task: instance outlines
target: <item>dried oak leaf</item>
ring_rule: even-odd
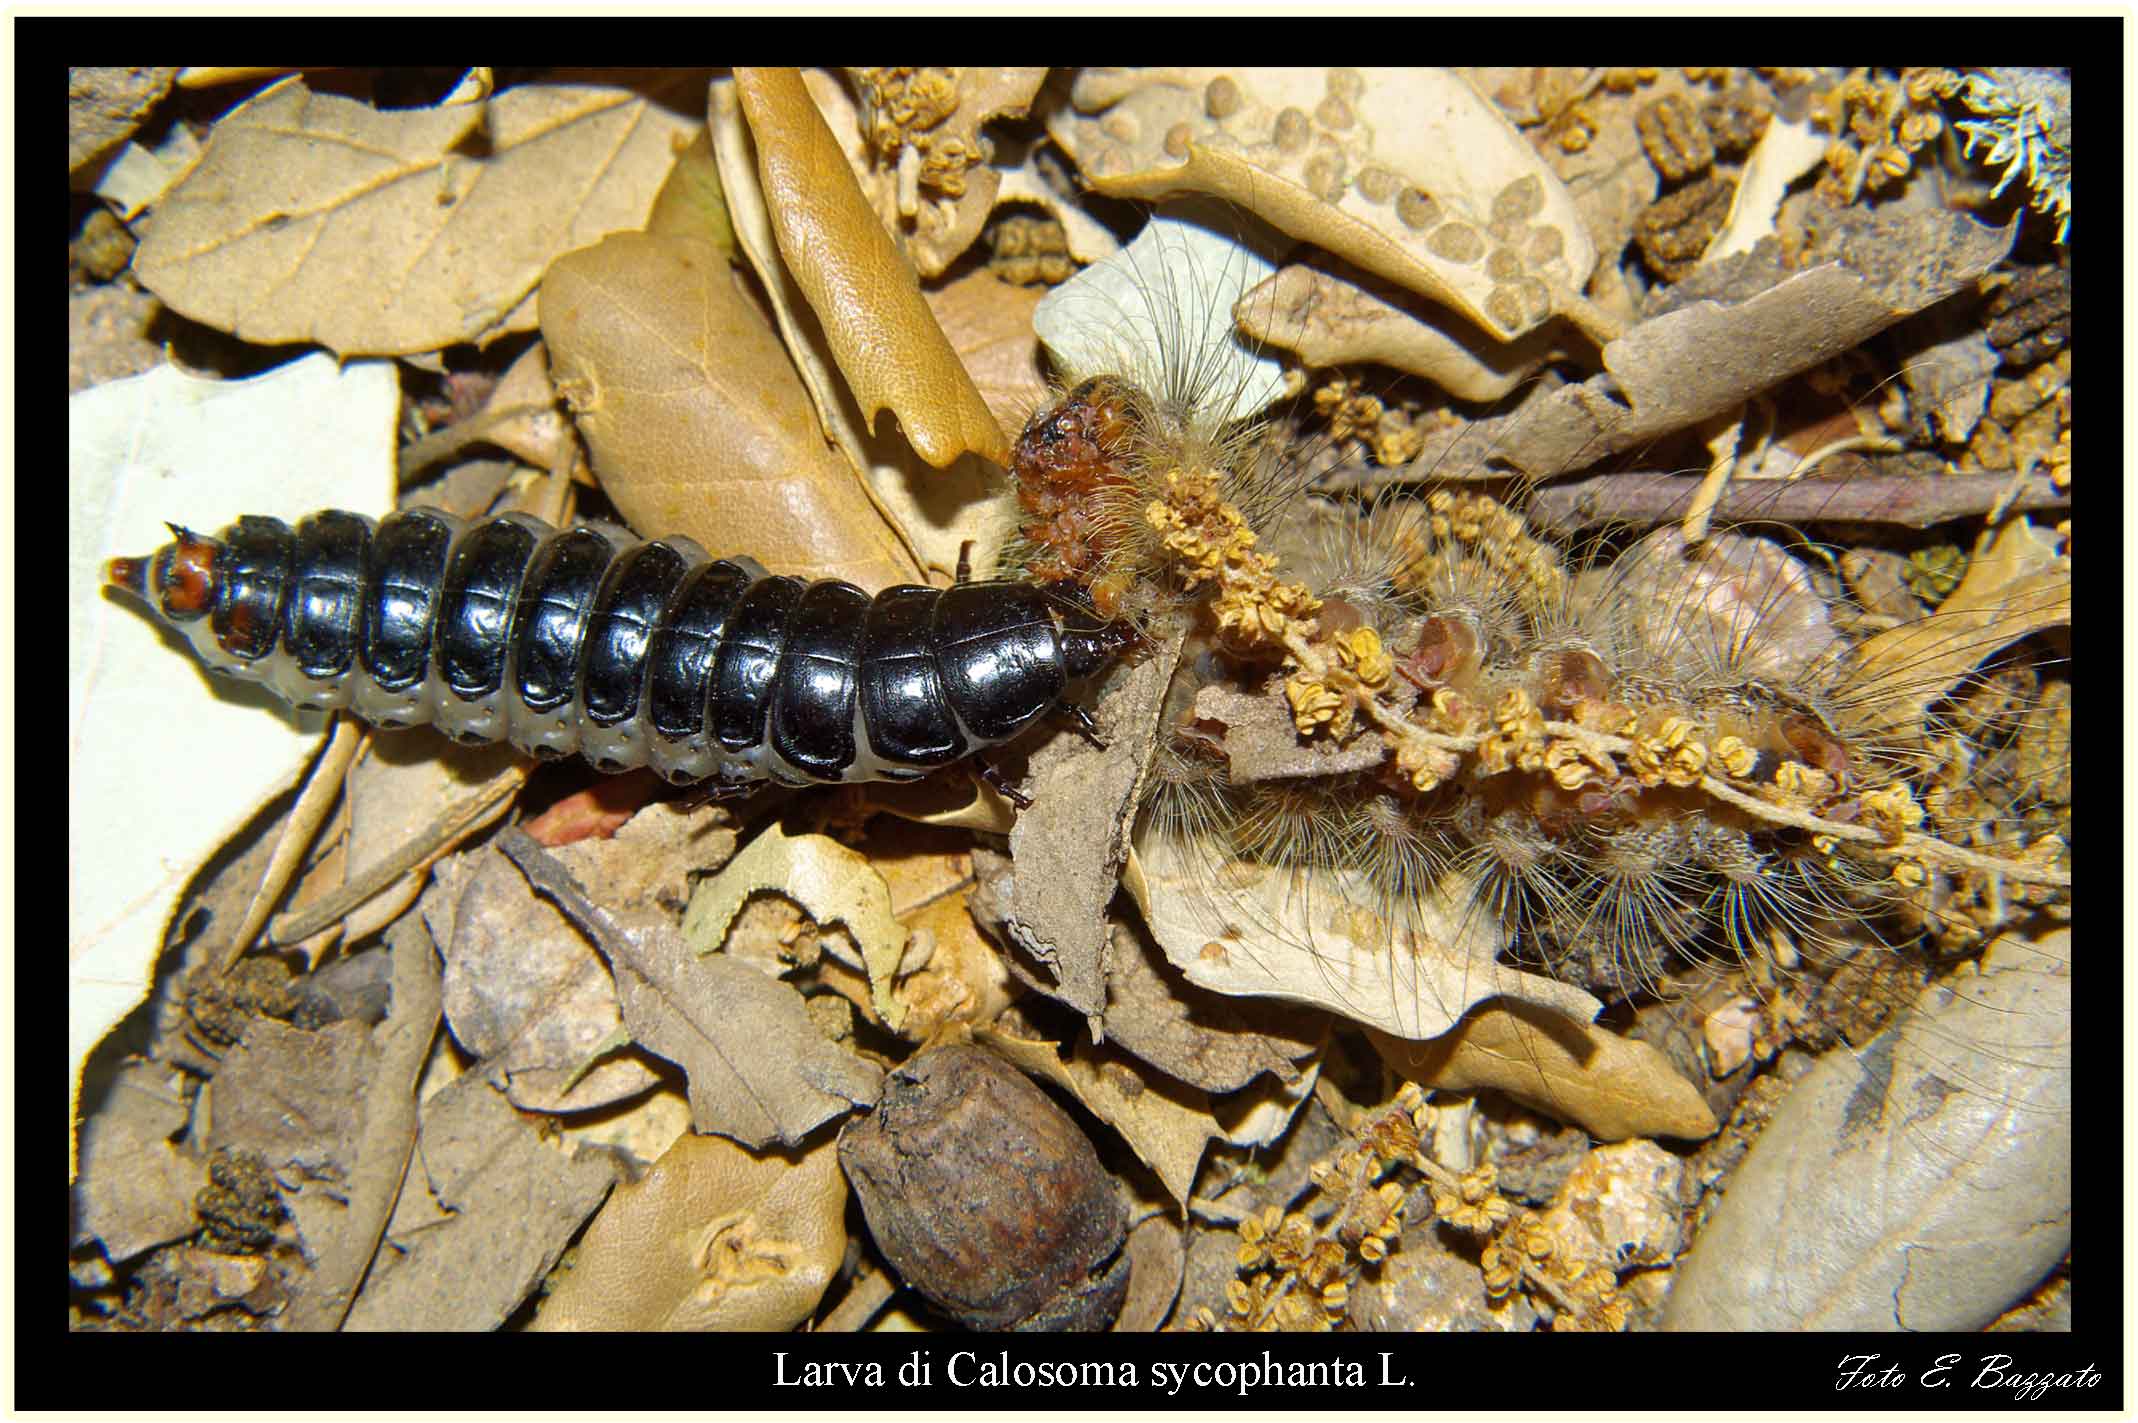
[[[643,229],[654,235],[692,238],[711,242],[732,260],[736,258],[739,249],[709,131],[701,131],[676,157],[675,164],[660,190]]]
[[[1814,255],[1837,257],[1736,302],[1692,300],[1640,321],[1602,350],[1606,373],[1541,393],[1513,412],[1475,423],[1474,435],[1488,437],[1495,461],[1540,477],[1583,469],[1611,453],[1729,411],[1754,394],[1849,350],[1908,315],[1972,283],[2005,255],[2018,228],[1987,229],[1963,214],[1941,212],[1910,220],[1857,213],[1846,250]]]
[[[679,1064],[687,1074],[695,1127],[758,1149],[773,1141],[796,1145],[822,1122],[874,1101],[880,1086],[880,1071],[824,1036],[794,989],[724,955],[698,956],[663,916],[614,914],[594,904],[555,859],[516,829],[499,838],[499,847],[593,939],[611,965],[625,1027],[644,1049]]]
[[[1861,1050],[1833,1049],[1782,1100],[1680,1267],[1663,1321],[1665,1329],[1975,1330],[2032,1289],[2071,1247],[2072,1101],[2070,934],[2059,929],[2031,943],[2007,936],[1985,954],[1981,972],[1926,987],[1911,1017]]]
[[[1038,347],[1033,335],[1032,312],[1048,289],[1012,286],[985,270],[977,270],[924,294],[949,343],[958,353],[990,411],[1005,429],[1021,429],[1031,414],[1046,402],[1050,390],[1040,365]]]
[[[132,134],[156,103],[168,92],[178,72],[176,68],[128,68],[70,67],[68,105],[69,170],[71,175],[84,169]]]
[[[109,1087],[81,1127],[81,1174],[74,1186],[74,1245],[100,1241],[107,1261],[120,1263],[154,1246],[192,1235],[199,1227],[192,1202],[203,1181],[203,1162],[178,1153],[171,1144],[190,1119],[190,1105],[173,1086],[174,1071],[166,1066],[136,1059],[120,1066]]]
[[[742,291],[726,259],[708,242],[636,233],[618,235],[555,262],[542,284],[542,323],[556,385],[575,415],[605,490],[632,526],[649,534],[690,536],[715,555],[746,553],[785,573],[841,578],[872,588],[919,580],[919,571],[845,463],[826,448],[813,411],[781,343]]]
[[[495,1329],[533,1292],[616,1180],[613,1159],[595,1152],[571,1157],[542,1141],[538,1128],[476,1073],[460,1077],[425,1101],[410,1173],[386,1236],[397,1248],[381,1250],[343,1325],[349,1331]]]
[[[1128,1294],[1111,1330],[1118,1333],[1156,1332],[1171,1314],[1183,1282],[1187,1251],[1181,1222],[1173,1216],[1161,1212],[1151,1214],[1131,1228],[1125,1248],[1132,1264]]]
[[[1575,313],[1597,257],[1565,187],[1501,112],[1451,69],[1083,70],[1073,88],[1073,108],[1052,116],[1048,131],[1076,160],[1094,189],[1111,196],[1151,200],[1193,192],[1222,196],[1281,230],[1459,312],[1498,339],[1513,339],[1559,313]]]
[[[1188,983],[1164,961],[1156,945],[1127,924],[1114,924],[1107,962],[1106,1032],[1111,1043],[1174,1079],[1214,1093],[1231,1093],[1266,1073],[1282,1083],[1296,1083],[1302,1075],[1300,1063],[1314,1054],[1326,1035],[1327,1019],[1318,1013],[1274,1001],[1223,997]]]
[[[1095,712],[1104,751],[1070,735],[1057,735],[1032,751],[1027,790],[1034,804],[1019,814],[1009,839],[1014,875],[1002,928],[1006,937],[1052,971],[1056,986],[1043,990],[1090,1018],[1105,1010],[1106,909],[1119,883],[1130,832],[1156,742],[1160,709],[1183,636],[1177,631],[1146,660],[1112,679]]]
[[[970,893],[976,883],[970,834],[885,819],[872,825],[866,848],[870,863],[888,888],[892,913],[909,932],[903,954],[895,966],[894,1002],[905,1015],[898,1031],[911,1042],[928,1042],[949,1023],[990,1023],[1012,1000],[1016,989],[999,948],[980,930],[970,907]],[[826,947],[839,951],[836,938]]]
[[[926,306],[916,275],[863,196],[836,142],[796,70],[741,68],[735,74],[735,86],[755,142],[759,177],[782,257],[808,299],[869,425],[887,408],[896,415],[913,450],[935,468],[944,468],[969,451],[999,464],[1008,461],[1008,442]]]
[[[699,882],[681,926],[683,939],[702,954],[712,955],[726,938],[739,913],[753,896],[772,891],[798,904],[819,926],[843,925],[857,944],[871,984],[874,1012],[895,1031],[902,1025],[904,1007],[892,999],[892,982],[906,949],[909,931],[894,915],[889,887],[867,857],[827,836],[815,834],[790,835],[777,821],[767,827],[717,874]]]
[[[336,95],[316,95],[293,77],[263,92],[218,122],[198,166],[161,201],[132,269],[167,305],[189,317],[257,344],[315,341],[342,355],[417,353],[534,327],[533,292],[553,258],[643,223],[688,124],[633,91],[615,88],[528,84],[486,102],[387,113]]]
[[[536,469],[554,469],[565,463],[572,438],[571,426],[560,408],[558,394],[551,380],[547,348],[538,341],[511,365],[492,392],[477,420],[482,422],[481,440],[502,448]]]
[[[898,429],[873,433],[841,370],[837,354],[808,297],[782,255],[769,200],[762,188],[755,145],[734,80],[722,79],[711,87],[708,129],[737,243],[749,261],[824,433],[858,474],[862,490],[917,565],[947,582],[964,547],[971,544],[975,568],[992,569],[1015,524],[1002,510],[1000,476],[985,459],[969,454],[945,469],[930,469]]]
[[[810,1316],[844,1256],[847,1188],[830,1138],[805,1154],[754,1154],[718,1137],[685,1135],[640,1180],[620,1185],[581,1238],[572,1264],[556,1278],[530,1329],[598,1331],[788,1330]]]
[[[1668,1136],[1697,1141],[1713,1134],[1718,1126],[1699,1089],[1678,1073],[1655,1047],[1526,1003],[1511,1000],[1486,1003],[1472,1010],[1454,1030],[1427,1042],[1400,1040],[1369,1028],[1369,1034],[1389,1066],[1422,1086],[1457,1091],[1497,1088],[1536,1110],[1577,1124],[1599,1140],[1615,1141],[1644,1136]]]
[[[355,1166],[362,1126],[363,1086],[371,1081],[376,1053],[368,1025],[343,1020],[311,1032],[268,1019],[260,1019],[247,1029],[243,1042],[226,1054],[214,1080],[213,1114],[206,1144],[208,1150],[247,1150],[259,1153],[273,1170],[292,1166],[315,1178],[347,1182]]]

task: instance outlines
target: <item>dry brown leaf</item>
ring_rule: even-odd
[[[107,1261],[118,1264],[151,1247],[191,1235],[201,1227],[194,1210],[194,1195],[206,1181],[203,1161],[179,1154],[172,1142],[187,1126],[191,1105],[179,1089],[177,1074],[169,1065],[137,1060],[123,1064],[84,1121],[80,1136],[81,1174],[74,1187],[73,1244],[100,1242]]]
[[[686,904],[696,878],[727,863],[737,847],[736,822],[725,809],[667,801],[645,806],[609,838],[585,840],[552,849],[552,854],[586,884],[599,885],[603,904],[612,909],[679,914]]]
[[[1974,970],[1929,984],[1898,1026],[1859,1048],[1832,1048],[1783,1096],[1681,1264],[1661,1324],[1683,1330],[1977,1331],[2034,1288],[2072,1248],[2074,1155],[2071,946],[2069,928],[2056,928],[2033,940],[2010,934],[1993,943]]]
[[[783,260],[808,299],[869,426],[887,408],[897,416],[909,443],[928,464],[943,469],[968,451],[1000,464],[1008,462],[1008,442],[929,312],[913,270],[867,204],[799,74],[791,69],[737,69],[735,84],[756,145],[758,171]]]
[[[558,910],[532,893],[521,875],[492,846],[439,863],[424,902],[425,920],[444,957],[443,1009],[454,1039],[480,1062],[486,1076],[523,1111],[580,1111],[619,1102],[652,1085],[657,1074],[638,1057],[610,1055],[594,1061],[622,1026],[615,990],[603,959]]]
[[[225,1055],[215,1077],[207,1148],[259,1151],[272,1171],[291,1166],[314,1178],[347,1183],[355,1167],[364,1104],[356,1085],[371,1081],[376,1053],[368,1025],[344,1020],[311,1032],[264,1018],[249,1026],[243,1041]]]
[[[1104,1022],[1109,1042],[1174,1079],[1216,1094],[1238,1091],[1266,1073],[1283,1084],[1296,1082],[1303,1073],[1297,1064],[1311,1057],[1325,1038],[1329,1019],[1320,1013],[1276,1001],[1221,997],[1187,982],[1165,962],[1157,948],[1127,924],[1115,924],[1107,961],[1107,1002]]]
[[[1182,1224],[1176,1217],[1160,1212],[1147,1217],[1132,1228],[1125,1248],[1132,1263],[1128,1296],[1111,1330],[1117,1333],[1143,1333],[1157,1331],[1167,1320],[1178,1298],[1185,1271],[1186,1253]]]
[[[924,294],[949,343],[958,354],[991,412],[1005,430],[1018,430],[1048,399],[1049,387],[1040,365],[1038,345],[1033,335],[1032,312],[1048,290],[1043,287],[1017,287],[984,270],[977,270]]]
[[[1563,185],[1499,110],[1450,69],[1298,69],[1083,71],[1074,88],[1075,109],[1056,116],[1049,131],[1075,158],[1093,187],[1109,196],[1153,199],[1204,192],[1237,204],[1274,226],[1460,313],[1500,340],[1518,337],[1556,314],[1576,314],[1597,256]]]
[[[482,439],[503,449],[537,469],[550,470],[564,463],[572,437],[572,429],[559,406],[557,393],[551,381],[546,347],[537,342],[510,366],[493,391],[478,419],[482,424]]]
[[[69,175],[81,172],[127,138],[170,88],[178,72],[177,68],[124,68],[70,67],[68,105]]]
[[[1496,996],[1520,999],[1586,1022],[1602,1005],[1577,987],[1498,964],[1504,932],[1490,917],[1467,913],[1461,886],[1444,883],[1439,894],[1406,907],[1412,925],[1401,932],[1380,916],[1376,892],[1353,877],[1306,868],[1282,869],[1231,860],[1209,847],[1153,833],[1140,839],[1121,879],[1141,910],[1153,938],[1190,982],[1219,994],[1275,997],[1328,1009],[1357,1022],[1416,1040],[1440,1036],[1474,1004]]]
[[[837,356],[803,289],[781,255],[770,206],[761,187],[754,143],[734,82],[728,78],[712,85],[709,116],[711,141],[736,239],[753,269],[824,433],[859,477],[861,492],[904,546],[911,560],[939,582],[950,580],[962,549],[971,544],[975,569],[991,569],[1015,524],[1002,505],[1000,477],[978,456],[963,457],[946,470],[929,469],[899,430],[872,433],[839,367]]]
[[[1962,581],[1932,615],[1873,635],[1854,651],[1846,683],[1851,699],[1874,711],[1880,732],[1911,739],[1920,735],[1927,708],[1984,659],[2010,643],[2045,628],[2068,625],[2071,613],[2071,578],[2068,558],[2057,555],[2042,531],[2023,518],[2002,526],[1988,550],[1971,562]]]
[[[1097,1017],[1105,1008],[1106,909],[1118,885],[1128,839],[1160,723],[1158,712],[1180,650],[1178,631],[1145,661],[1113,679],[1094,715],[1108,748],[1102,751],[1071,735],[1059,734],[1032,751],[1027,791],[1034,804],[1020,813],[1009,837],[1014,881],[1003,929],[1007,936],[1051,971],[1057,986],[1051,994],[1088,1017]]]
[[[682,938],[703,955],[717,951],[746,902],[759,893],[775,892],[801,906],[818,925],[843,925],[860,948],[862,962],[871,980],[874,1011],[896,1031],[902,1024],[905,1009],[891,998],[892,981],[906,950],[908,932],[894,914],[889,888],[868,857],[827,836],[812,834],[791,835],[777,822],[769,825],[717,874],[702,881],[692,896],[682,924]]]
[[[606,491],[632,526],[649,535],[688,535],[714,555],[748,554],[778,571],[846,579],[870,589],[919,580],[919,571],[842,461],[825,446],[813,411],[779,341],[740,290],[728,263],[711,243],[643,234],[621,234],[557,261],[542,284],[542,320],[557,388],[574,411]]]
[[[421,1133],[387,1238],[398,1248],[381,1250],[347,1316],[346,1330],[485,1330],[497,1328],[532,1294],[614,1183],[614,1161],[596,1152],[572,1159],[542,1141],[537,1127],[478,1076],[470,1073],[423,1103]]]
[[[731,260],[736,260],[739,250],[709,133],[702,131],[677,155],[674,166],[659,192],[643,229],[650,234],[690,238],[711,242]]]
[[[902,955],[894,967],[893,999],[904,1015],[898,1031],[910,1041],[928,1042],[949,1023],[983,1024],[992,1021],[1012,1000],[1014,989],[1000,950],[978,929],[967,900],[975,879],[969,834],[888,820],[872,827],[866,848],[870,865],[881,875],[889,892],[891,912],[909,933]]]
[[[686,1135],[639,1180],[619,1186],[583,1236],[571,1268],[559,1276],[530,1328],[537,1331],[787,1330],[809,1317],[844,1256],[846,1187],[831,1137],[806,1154],[753,1154],[721,1138]]]
[[[1293,350],[1305,365],[1322,368],[1350,364],[1380,364],[1424,378],[1460,400],[1491,401],[1505,397],[1542,364],[1559,353],[1557,332],[1544,326],[1508,343],[1486,337],[1442,308],[1362,273],[1325,270],[1320,265],[1292,264],[1242,298],[1236,313],[1242,331],[1256,340]]]
[[[159,205],[132,267],[139,279],[176,311],[260,345],[315,341],[343,355],[415,353],[531,328],[536,323],[531,297],[552,259],[613,233],[641,226],[689,125],[629,89],[553,85],[513,88],[488,103],[382,113],[354,100],[313,93],[296,77],[263,92],[218,122],[199,165]]]
[[[1599,1140],[1615,1141],[1644,1136],[1668,1136],[1697,1141],[1715,1133],[1718,1124],[1699,1090],[1671,1067],[1667,1058],[1653,1046],[1512,999],[1475,1008],[1454,1030],[1427,1043],[1398,1039],[1372,1029],[1367,1031],[1386,1062],[1399,1073],[1425,1087],[1457,1091],[1496,1088],[1546,1114],[1574,1122]]]
[[[876,1099],[882,1074],[847,1049],[828,1041],[793,988],[722,954],[699,958],[665,917],[613,914],[591,902],[566,870],[522,832],[512,829],[499,838],[499,847],[591,937],[610,962],[625,1026],[640,1046],[683,1067],[697,1130],[724,1135],[757,1149],[772,1141],[795,1145],[823,1122]]]
[[[1023,1039],[984,1029],[975,1038],[1029,1074],[1045,1078],[1066,1089],[1093,1114],[1113,1128],[1155,1174],[1184,1212],[1204,1149],[1210,1140],[1226,1135],[1211,1114],[1208,1096],[1197,1089],[1170,1081],[1111,1050],[1077,1042],[1073,1059],[1064,1063],[1053,1043]]]
[[[1734,294],[1739,279],[1757,273],[1758,252],[1701,270],[1728,299],[1713,299],[1691,279],[1672,291],[1673,308],[1643,320],[1603,349],[1606,373],[1543,393],[1520,408],[1471,427],[1496,461],[1539,477],[1566,474],[1622,449],[1733,410],[1751,395],[1842,354],[1914,312],[1969,285],[2003,257],[2018,229],[1986,229],[1962,213],[1940,213],[1885,219],[1848,250],[1910,253],[1909,265],[1865,274],[1834,261],[1791,275],[1746,297]]]

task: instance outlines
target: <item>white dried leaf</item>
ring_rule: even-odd
[[[1281,363],[1254,351],[1235,333],[1233,311],[1240,298],[1276,272],[1270,253],[1282,243],[1249,231],[1247,218],[1208,201],[1172,202],[1153,215],[1132,243],[1051,291],[1034,310],[1033,327],[1071,383],[1102,373],[1123,376],[1163,403],[1181,402],[1184,409],[1223,421],[1251,417],[1285,393]]]
[[[1404,1039],[1430,1039],[1447,1032],[1471,1005],[1492,997],[1520,998],[1585,1023],[1594,1018],[1602,1004],[1579,988],[1496,963],[1506,932],[1492,916],[1463,912],[1460,891],[1445,884],[1440,895],[1407,907],[1407,925],[1395,927],[1373,909],[1374,895],[1353,876],[1305,868],[1281,870],[1222,859],[1155,833],[1140,838],[1123,879],[1166,957],[1200,987],[1228,995],[1274,997],[1318,1006]]]
[[[398,386],[390,363],[339,364],[321,353],[247,381],[207,381],[168,367],[75,395],[69,404],[69,762],[69,1030],[72,1076],[101,1037],[146,995],[176,896],[206,861],[274,795],[295,784],[315,750],[324,717],[295,714],[262,687],[209,679],[193,656],[144,613],[101,591],[101,564],[110,557],[144,555],[169,540],[164,519],[214,531],[245,512],[294,518],[328,506],[378,514],[392,504]]]

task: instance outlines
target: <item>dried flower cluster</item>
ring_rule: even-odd
[[[896,167],[909,149],[918,159],[918,184],[952,198],[964,196],[966,172],[986,160],[987,154],[961,137],[934,132],[959,106],[956,71],[949,68],[861,68],[852,72],[863,103],[863,133],[881,163]]]
[[[1358,382],[1338,376],[1330,379],[1312,393],[1316,411],[1326,422],[1330,438],[1338,442],[1355,441],[1364,446],[1375,463],[1383,467],[1400,467],[1417,458],[1424,446],[1425,435],[1413,413],[1366,392]]]
[[[1825,156],[1829,172],[1821,181],[1820,192],[1837,205],[1850,204],[1866,191],[1876,193],[1908,176],[1916,155],[1943,131],[1944,123],[1938,101],[1956,92],[1960,79],[1950,70],[1916,69],[1903,71],[1899,78],[1877,77],[1871,69],[1858,69],[1813,101],[1812,120],[1834,136]]]
[[[1451,779],[1466,762],[1475,776],[1543,775],[1564,790],[1600,797],[1584,804],[1598,813],[1628,793],[1696,790],[1763,821],[1810,832],[1821,855],[1851,851],[1969,868],[2029,883],[2069,883],[2048,849],[2010,860],[1983,855],[1921,833],[1922,811],[1904,785],[1857,786],[1823,763],[1841,755],[1827,731],[1786,719],[1770,734],[1798,754],[1774,757],[1766,779],[1752,779],[1764,760],[1725,715],[1721,734],[1696,733],[1707,716],[1670,699],[1614,700],[1592,671],[1561,661],[1537,688],[1504,688],[1490,697],[1489,717],[1443,664],[1429,680],[1409,672],[1417,654],[1388,652],[1377,635],[1323,628],[1319,602],[1303,585],[1280,580],[1276,556],[1256,551],[1256,535],[1208,470],[1173,470],[1144,514],[1174,575],[1187,587],[1215,586],[1213,609],[1220,637],[1236,651],[1282,661],[1285,693],[1300,731],[1338,738],[1368,724],[1386,737],[1405,786],[1421,794]],[[1477,558],[1522,601],[1548,604],[1567,579],[1554,550],[1530,536],[1520,518],[1485,496],[1437,491],[1428,498],[1418,551],[1405,561],[1406,577],[1432,588],[1454,560]],[[1546,719],[1547,705],[1566,719]]]

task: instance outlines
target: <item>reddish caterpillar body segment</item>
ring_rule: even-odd
[[[846,582],[771,576],[750,559],[712,559],[687,538],[642,541],[610,525],[557,529],[522,513],[469,522],[421,507],[372,520],[329,510],[290,525],[247,515],[212,539],[172,525],[175,540],[150,557],[111,560],[106,580],[144,600],[216,672],[262,683],[301,709],[348,709],[387,729],[431,722],[461,743],[508,741],[545,760],[580,752],[605,772],[649,765],[673,783],[713,780],[719,788],[912,779],[1015,737],[1048,712],[1064,707],[1069,685],[1100,672],[1134,635],[1032,585],[1004,582],[895,587],[873,596]]]

